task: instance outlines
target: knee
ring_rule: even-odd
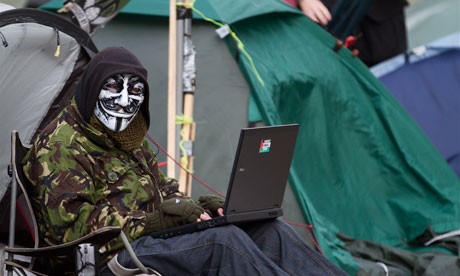
[[[205,236],[215,242],[231,243],[237,241],[244,241],[249,242],[250,240],[249,236],[242,230],[238,227],[233,225],[229,225],[225,226],[222,226],[218,227],[210,228],[204,231]]]
[[[277,219],[272,221],[270,226],[268,227],[273,231],[274,231],[280,235],[283,236],[287,236],[291,238],[289,239],[301,240],[301,239],[297,232],[290,226],[286,223],[280,219]]]
[[[272,220],[268,220],[266,223],[268,227],[268,228],[275,229],[283,229],[287,227],[289,227],[285,222],[280,219],[274,219]]]
[[[283,221],[280,219],[275,219],[271,220],[268,220],[264,222],[259,224],[259,228],[263,231],[265,232],[282,233],[291,232],[292,228]]]

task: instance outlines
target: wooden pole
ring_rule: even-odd
[[[193,118],[194,98],[194,94],[192,93],[188,93],[184,95],[184,114],[186,118]],[[195,138],[195,123],[191,123],[184,126],[184,136],[188,141],[192,141],[192,143],[194,142]],[[187,174],[186,183],[186,193],[191,196],[192,182],[192,178],[190,174]],[[188,170],[193,170],[193,166],[194,156],[192,152],[192,155],[187,157]]]
[[[185,118],[193,118],[193,111],[194,97],[193,93],[184,93],[184,104],[183,113]],[[184,184],[185,191],[186,195],[191,196],[192,180],[191,176],[185,170],[181,169],[179,176],[179,182]],[[194,141],[194,135],[195,123],[192,123],[183,125],[184,137],[184,141]],[[187,157],[185,160],[181,157],[181,163],[182,167],[187,168],[190,172],[193,168],[193,151],[192,155]]]
[[[183,104],[183,114],[185,118],[193,118],[194,93],[194,86],[192,91],[188,93],[184,93]],[[179,175],[179,182],[185,186],[185,190],[186,195],[191,196],[192,182],[192,178],[190,174],[185,170],[181,169]],[[195,133],[195,123],[183,125],[184,137],[184,141],[191,141],[193,144]],[[181,157],[181,165],[189,171],[193,171],[193,163],[194,159],[193,154],[193,145],[192,147],[192,155],[187,157],[185,160]],[[185,27],[187,35],[191,36],[191,21],[189,28]],[[184,0],[184,4],[188,4],[190,0]]]
[[[176,112],[176,73],[177,69],[176,62],[176,51],[177,47],[176,40],[177,27],[176,16],[176,0],[170,0],[169,25],[169,41],[168,64],[168,102],[167,125],[167,150],[170,155],[174,157],[176,156],[176,126],[175,122]],[[176,177],[175,170],[175,164],[171,159],[167,163],[167,175],[174,178]]]

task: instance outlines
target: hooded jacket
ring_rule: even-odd
[[[173,179],[165,177],[158,168],[156,156],[152,153],[146,140],[129,153],[118,149],[108,135],[97,129],[89,123],[102,83],[108,76],[119,73],[134,73],[146,80],[146,71],[135,57],[123,48],[110,48],[102,51],[93,58],[83,75],[74,99],[38,136],[24,160],[24,173],[31,183],[30,196],[39,227],[40,239],[46,245],[55,245],[75,240],[99,228],[106,226],[121,226],[130,242],[154,230],[158,222],[151,219],[151,215],[164,199],[182,196],[178,191],[178,183]],[[122,241],[118,239],[101,249],[111,257],[122,248]],[[141,106],[143,115],[148,119],[148,104]]]
[[[100,52],[91,59],[76,89],[75,98],[79,112],[86,123],[89,123],[92,115],[100,92],[105,82],[108,78],[117,74],[132,74],[140,77],[144,84],[144,100],[141,106],[141,111],[147,124],[147,129],[149,126],[149,112],[148,108],[149,96],[149,89],[147,79],[147,71],[136,57],[132,53],[125,49],[120,47],[108,47]]]

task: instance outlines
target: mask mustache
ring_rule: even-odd
[[[100,100],[101,108],[102,106],[103,110],[112,116],[125,118],[131,116],[135,113],[137,112],[140,107],[139,101],[133,99],[131,103],[130,104],[126,106],[122,106],[118,104],[114,103],[115,99],[109,99],[105,100]]]

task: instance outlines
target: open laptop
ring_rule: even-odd
[[[298,124],[274,126],[241,129],[240,136],[223,210],[224,216],[216,217],[208,220],[172,228],[150,234],[155,238],[168,238],[187,233],[195,232],[212,227],[230,224],[235,224],[278,217],[284,215],[281,207],[298,132]]]

